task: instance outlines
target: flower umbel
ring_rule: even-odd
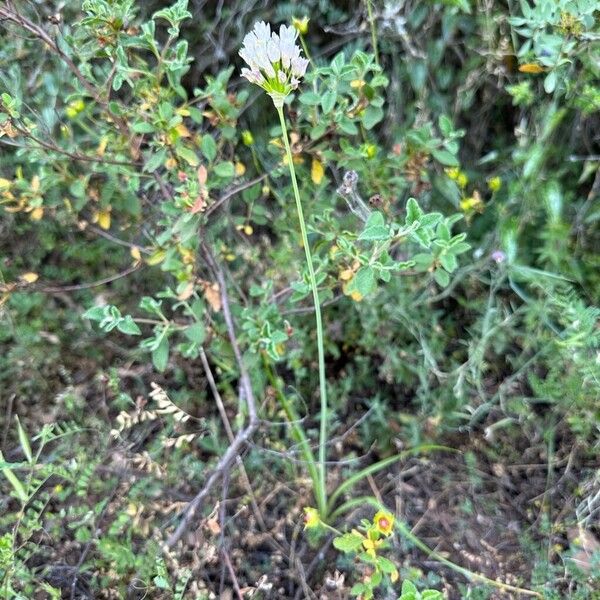
[[[390,513],[383,511],[379,511],[374,515],[373,523],[377,531],[383,535],[388,536],[392,534],[394,525],[394,516]]]
[[[301,48],[295,43],[298,33],[294,27],[282,25],[279,30],[279,34],[272,32],[269,23],[259,22],[254,25],[254,29],[246,35],[243,41],[243,46],[239,54],[250,67],[242,69],[241,74],[251,82],[261,86],[271,97],[276,107],[281,108],[286,97],[299,86],[300,80],[305,73],[309,62],[306,58],[301,57]]]

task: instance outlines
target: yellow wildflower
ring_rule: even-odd
[[[488,178],[487,184],[490,191],[494,193],[498,191],[501,188],[502,184],[502,180],[500,177],[496,176],[489,179]]]
[[[367,554],[374,558],[375,558],[376,554],[377,548],[382,545],[383,541],[381,540],[374,540],[369,538],[365,538],[362,543],[364,549]]]
[[[319,526],[321,522],[318,511],[317,509],[310,507],[304,507],[305,517],[305,529],[311,529],[315,528]]]
[[[300,35],[306,35],[308,30],[308,24],[310,19],[305,16],[302,18],[293,17],[292,22],[293,27],[297,30]]]
[[[378,532],[386,536],[392,535],[394,523],[395,518],[394,515],[385,511],[379,511],[374,515],[373,523]]]

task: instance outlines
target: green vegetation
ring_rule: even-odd
[[[600,4],[595,0],[409,1],[204,2],[200,1],[68,0],[61,2],[3,2],[0,11],[0,598],[346,598],[455,599],[527,598],[595,600],[600,593],[600,309],[594,305],[600,295]]]

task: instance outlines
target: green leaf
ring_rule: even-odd
[[[545,77],[544,84],[544,89],[546,93],[551,94],[555,90],[557,82],[557,75],[555,70],[553,70]]]
[[[335,105],[337,98],[337,92],[333,90],[327,90],[323,95],[320,101],[321,107],[324,113],[325,114],[329,114],[333,109]]]
[[[446,137],[450,137],[453,132],[453,127],[452,122],[448,116],[444,115],[440,115],[438,121],[438,125],[442,134]]]
[[[441,287],[445,287],[449,284],[450,280],[449,274],[444,270],[440,269],[436,269],[433,274],[435,280]]]
[[[101,321],[105,317],[105,313],[106,305],[102,306],[96,306],[92,307],[85,312],[81,317],[94,321]]]
[[[217,146],[215,141],[212,136],[207,134],[202,137],[200,147],[202,152],[208,161],[212,162],[216,158],[217,152]]]
[[[341,536],[334,539],[333,544],[335,548],[345,553],[354,552],[361,548],[362,544],[364,538],[360,535],[356,533],[350,532],[351,533],[346,533]]]
[[[375,289],[375,274],[373,268],[369,266],[364,266],[359,269],[351,283],[351,288],[359,292],[364,298]]]
[[[19,499],[24,505],[28,500],[28,496],[23,485],[10,468],[2,467],[1,469],[3,473],[13,488],[16,494]],[[4,462],[4,458],[2,453],[0,450],[0,462]]]
[[[198,166],[201,163],[196,153],[191,149],[185,146],[177,146],[175,149],[175,153],[192,167]]]
[[[169,353],[169,344],[168,340],[165,335],[161,341],[159,345],[152,353],[152,360],[153,364],[158,371],[163,372],[166,368],[168,363]]]
[[[357,239],[361,241],[366,240],[372,241],[389,239],[390,235],[390,232],[388,228],[383,226],[379,226],[378,227],[374,227],[366,228]]]
[[[190,326],[185,329],[184,334],[189,340],[199,345],[203,343],[206,336],[206,332],[204,324],[200,322],[197,322]]]
[[[349,135],[354,135],[358,134],[358,128],[347,116],[343,116],[339,123],[339,127],[341,131]]]
[[[299,102],[306,105],[313,106],[318,105],[321,101],[320,97],[317,93],[313,92],[305,92],[299,96]]]
[[[405,221],[406,225],[410,225],[421,218],[423,214],[423,212],[414,198],[409,198],[407,202],[406,209],[406,219]]]
[[[156,130],[153,125],[147,122],[143,121],[138,121],[132,125],[132,130],[136,133],[144,134],[145,133],[152,133]]]
[[[167,154],[166,150],[163,148],[151,154],[144,167],[144,171],[151,173],[155,171],[159,167],[164,164]]]
[[[229,161],[225,162],[220,162],[214,166],[214,173],[218,176],[222,178],[233,178],[235,173],[235,169],[233,163]]]
[[[449,272],[453,272],[458,266],[458,262],[455,255],[451,253],[445,253],[439,257],[440,262],[444,269]]]
[[[382,213],[374,210],[370,215],[363,230],[358,239],[361,240],[381,240],[388,239],[390,236],[389,228],[385,226],[385,222]]]
[[[431,150],[433,157],[439,162],[444,165],[449,166],[459,166],[459,162],[455,155],[444,149],[440,149],[436,148]]]
[[[362,122],[365,129],[370,130],[378,123],[382,120],[384,116],[384,112],[382,108],[369,105],[364,111],[362,115]]]
[[[417,588],[413,583],[408,580],[404,580],[402,586],[400,600],[416,600],[418,592]]]
[[[30,443],[27,435],[20,422],[20,421],[17,415],[16,419],[17,423],[18,435],[20,444],[27,459],[31,464],[33,460],[32,453]]]
[[[141,335],[141,331],[138,325],[134,321],[130,315],[125,315],[117,324],[117,329],[123,333],[130,335]]]

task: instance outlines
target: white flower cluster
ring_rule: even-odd
[[[297,31],[293,26],[280,25],[279,34],[272,32],[269,24],[260,21],[254,25],[254,29],[246,35],[243,41],[243,46],[239,54],[250,68],[243,68],[241,72],[242,76],[263,88],[271,96],[277,107],[281,107],[286,96],[293,90],[297,88],[301,77],[305,74],[309,61],[301,56],[301,49],[296,43]]]

